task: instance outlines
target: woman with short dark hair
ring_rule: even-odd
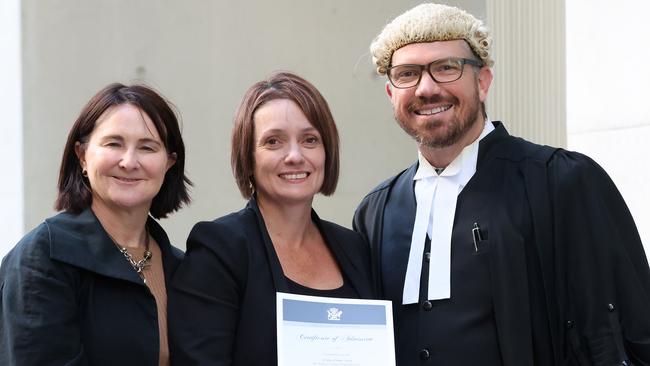
[[[329,195],[335,191],[339,170],[339,142],[337,130],[326,101],[314,86],[299,76],[286,72],[276,74],[253,85],[245,95],[238,109],[232,136],[232,168],[240,191],[249,201],[245,209],[210,222],[201,222],[194,227],[187,241],[187,255],[174,277],[170,291],[170,340],[172,363],[180,365],[270,365],[277,363],[276,334],[276,292],[332,297],[369,298],[373,296],[369,273],[369,250],[358,233],[319,218],[311,207],[314,195],[318,193]]]
[[[64,212],[47,219],[23,238],[4,259],[0,268],[0,282],[2,286],[0,314],[0,365],[169,365],[167,335],[167,284],[183,253],[171,246],[163,229],[154,219],[163,218],[190,201],[187,187],[192,184],[184,174],[185,150],[176,115],[165,100],[153,90],[142,85],[127,86],[115,83],[103,88],[84,107],[69,134],[63,153],[55,208]]]

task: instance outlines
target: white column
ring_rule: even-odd
[[[0,144],[0,169],[2,178],[0,178],[0,201],[2,205],[0,212],[0,257],[5,255],[23,235],[23,181],[22,102],[21,33],[21,0],[1,0],[0,5],[0,58],[0,110],[2,114],[0,125],[0,136],[2,140]]]
[[[647,65],[650,54],[647,41],[650,37],[650,29],[647,24],[647,15],[650,11],[650,3],[646,0],[619,0],[615,2],[603,0],[571,0],[567,5],[567,53],[568,147],[587,154],[602,166],[609,174],[625,199],[635,220],[648,257],[650,257],[650,196],[647,184],[650,179],[647,160],[650,135],[650,106],[647,85],[650,80],[650,70]]]
[[[566,93],[565,60],[565,0],[524,1],[514,0],[487,0],[487,25],[493,30],[494,40],[495,77],[488,98],[487,108],[490,118],[503,121],[511,134],[517,135],[536,142],[562,147],[566,146]]]

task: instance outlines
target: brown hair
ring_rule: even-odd
[[[174,153],[176,157],[175,163],[166,173],[162,186],[152,202],[150,213],[155,218],[163,218],[190,202],[188,188],[193,184],[186,176],[184,172],[185,149],[176,115],[170,106],[170,103],[149,87],[141,85],[126,86],[118,83],[114,83],[105,87],[92,97],[82,110],[69,133],[62,157],[58,182],[58,194],[55,204],[55,209],[78,213],[89,207],[92,202],[92,193],[89,182],[83,175],[79,159],[75,152],[75,146],[77,142],[86,143],[93,131],[97,121],[103,113],[112,107],[123,104],[130,104],[136,106],[150,118],[161,138],[168,153]]]
[[[338,132],[330,110],[325,99],[313,85],[301,77],[289,72],[278,72],[263,80],[256,83],[248,89],[239,105],[235,117],[231,143],[231,164],[236,183],[243,197],[248,199],[253,195],[254,149],[254,114],[259,107],[272,100],[279,99],[287,99],[296,103],[322,138],[326,156],[325,167],[325,176],[320,192],[325,195],[331,195],[335,191],[338,180],[339,170],[339,141]]]

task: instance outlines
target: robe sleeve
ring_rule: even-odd
[[[595,365],[606,364],[612,361],[620,363],[627,353],[628,360],[637,366],[650,365],[650,268],[635,223],[622,197],[612,181],[601,167],[588,157],[577,153],[560,151],[552,160],[549,166],[549,176],[553,202],[556,250],[565,262],[568,300],[588,353]]]
[[[237,329],[240,307],[240,298],[246,283],[247,263],[246,249],[247,245],[245,236],[242,232],[214,222],[203,222],[195,225],[188,238],[186,256],[174,275],[168,297],[168,304],[171,363],[181,365],[231,365],[233,348]]]
[[[352,224],[353,230],[360,234],[364,242],[368,245],[370,260],[370,269],[374,292],[380,299],[383,295],[383,286],[381,274],[381,241],[384,216],[384,210],[388,193],[388,189],[377,189],[364,198],[355,211]]]
[[[87,365],[81,340],[80,328],[78,321],[77,291],[80,287],[80,276],[77,270],[51,259],[49,255],[50,237],[47,225],[43,224],[23,238],[3,261],[0,271],[1,300],[0,317],[0,364],[9,366],[18,365]]]
[[[366,197],[360,204],[355,211],[353,218],[352,227],[354,231],[358,232],[366,243],[370,243],[368,224],[371,219],[370,215],[376,215],[376,212],[368,212],[369,208],[368,207],[369,203]]]

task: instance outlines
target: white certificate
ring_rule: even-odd
[[[277,345],[279,366],[395,366],[395,357],[392,312],[391,301],[351,299],[320,297],[290,294],[277,292]]]

